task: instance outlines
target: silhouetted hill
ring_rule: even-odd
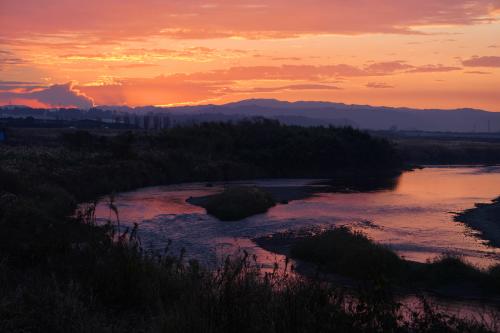
[[[220,118],[224,116],[239,117],[258,116],[277,119],[287,124],[306,125],[346,125],[364,129],[381,130],[391,129],[451,132],[495,132],[500,131],[500,113],[474,109],[455,109],[451,110],[399,108],[387,107],[377,107],[366,105],[350,105],[338,103],[308,101],[290,102],[268,99],[250,99],[221,105],[208,105],[173,107],[168,108],[146,107],[130,109],[136,111],[145,112],[162,110],[167,111],[174,115],[189,115],[195,118],[218,114]]]
[[[473,109],[460,109],[450,110],[428,109],[422,110],[405,108],[376,107],[365,105],[348,105],[339,103],[317,102],[283,102],[275,100],[257,100],[253,99],[219,106],[213,106],[209,108],[202,107],[198,110],[192,108],[188,109],[176,108],[175,112],[208,112],[236,115],[259,116],[277,118],[284,116],[291,117],[301,117],[315,120],[321,123],[338,122],[344,122],[358,128],[377,130],[395,128],[403,130],[468,132],[477,132],[500,131],[500,113],[496,113]]]
[[[362,105],[351,105],[339,103],[308,101],[289,102],[270,99],[250,99],[222,105],[204,105],[169,107],[144,106],[132,108],[127,106],[100,106],[96,108],[105,112],[115,111],[136,114],[161,113],[165,112],[171,116],[174,123],[239,120],[250,117],[263,117],[278,120],[287,125],[317,126],[319,125],[350,126],[363,129],[378,130],[398,129],[407,131],[411,130],[440,132],[500,132],[500,113],[468,108],[448,110],[434,109],[420,109],[385,107]],[[0,110],[0,118],[3,110],[8,110],[3,106]],[[10,114],[17,110],[9,110]]]

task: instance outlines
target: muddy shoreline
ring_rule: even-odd
[[[500,247],[500,196],[488,204],[480,203],[476,204],[474,208],[468,209],[459,213],[454,217],[455,221],[462,222],[474,230],[479,232],[479,237],[488,241],[489,245],[496,247]]]

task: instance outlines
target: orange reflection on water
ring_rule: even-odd
[[[472,207],[477,202],[488,202],[500,194],[500,175],[498,168],[451,168],[428,168],[403,174],[394,190],[365,193],[323,193],[300,202],[294,202],[288,207],[277,207],[268,213],[270,219],[307,219],[314,215],[316,221],[333,221],[337,224],[347,224],[368,234],[372,239],[389,245],[408,259],[423,262],[444,253],[463,255],[466,259],[481,266],[486,266],[499,260],[499,250],[487,246],[484,242],[473,236],[474,232],[462,224],[453,220],[453,212],[458,212]]]
[[[206,211],[198,206],[192,205],[186,202],[186,198],[191,196],[195,197],[207,195],[221,190],[217,188],[205,188],[200,184],[186,184],[184,185],[177,185],[154,187],[150,187],[120,194],[114,199],[119,209],[119,216],[121,220],[139,222],[150,219],[163,214],[192,214],[197,213],[202,214]],[[109,197],[105,197],[96,207],[96,216],[103,218],[114,219],[114,214],[109,207]]]
[[[469,261],[483,267],[500,261],[499,249],[489,247],[464,225],[453,220],[453,213],[470,208],[477,202],[488,202],[500,194],[500,168],[460,167],[438,168],[427,168],[402,174],[395,189],[358,193],[319,193],[311,197],[275,206],[265,214],[253,216],[238,222],[226,223],[206,214],[204,209],[186,202],[187,198],[208,195],[221,190],[223,184],[218,184],[214,187],[207,187],[203,184],[185,184],[147,188],[117,195],[115,203],[118,208],[122,225],[129,226],[138,222],[140,235],[145,245],[159,250],[172,239],[174,249],[186,248],[188,255],[205,262],[215,263],[221,256],[241,249],[260,254],[259,262],[269,267],[273,264],[276,258],[256,246],[250,239],[284,231],[313,227],[328,227],[346,225],[363,232],[376,241],[386,244],[408,259],[423,262],[445,253],[459,254]],[[254,182],[263,187],[274,187],[303,186],[306,180],[261,180]],[[102,221],[114,217],[104,200],[97,206],[97,217]]]

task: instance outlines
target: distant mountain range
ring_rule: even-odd
[[[340,103],[304,101],[296,102],[288,102],[271,99],[250,99],[222,105],[207,105],[168,107],[147,106],[134,108],[125,106],[100,106],[96,108],[114,114],[121,112],[130,114],[169,113],[174,123],[198,122],[207,121],[222,121],[237,120],[250,117],[264,117],[278,120],[286,124],[309,126],[319,125],[350,126],[357,128],[375,130],[407,130],[449,132],[500,132],[500,113],[468,108],[451,110],[380,107],[365,105],[349,105]],[[9,107],[1,107],[0,111],[5,110]],[[96,109],[88,111],[95,113]],[[10,113],[14,112],[10,106]]]
[[[271,99],[249,99],[238,102],[221,105],[206,105],[160,108],[156,107],[122,108],[122,110],[131,112],[167,111],[173,114],[187,118],[210,120],[221,120],[235,118],[257,116],[278,119],[284,123],[308,126],[313,125],[319,125],[352,126],[358,128],[376,130],[386,130],[390,129],[453,132],[500,132],[500,113],[468,108],[448,110],[432,109],[421,109],[382,107],[377,107],[366,105],[349,105],[341,103],[303,101],[297,102],[288,102]],[[118,108],[111,106],[104,106],[99,108],[116,110]]]

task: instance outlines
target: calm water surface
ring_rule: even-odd
[[[367,234],[374,240],[386,244],[408,259],[423,262],[445,253],[455,253],[480,266],[485,267],[500,260],[500,250],[489,247],[464,225],[453,221],[453,213],[472,207],[477,202],[487,202],[500,195],[500,167],[435,167],[404,173],[399,179],[395,189],[361,193],[321,193],[321,186],[314,196],[274,207],[265,214],[257,215],[238,222],[222,222],[206,214],[205,209],[186,203],[187,198],[217,193],[223,189],[224,184],[216,184],[212,188],[200,183],[196,183],[146,188],[116,195],[114,204],[118,207],[121,224],[128,227],[138,222],[143,247],[158,250],[164,249],[168,241],[172,241],[171,251],[175,253],[185,248],[189,257],[197,259],[208,265],[214,265],[227,255],[243,249],[256,254],[260,263],[267,267],[283,259],[256,246],[250,239],[279,232],[307,227],[328,227],[338,225],[348,225]],[[240,183],[289,188],[311,184],[315,180],[261,180]],[[98,221],[103,222],[114,218],[104,198],[97,206]]]

